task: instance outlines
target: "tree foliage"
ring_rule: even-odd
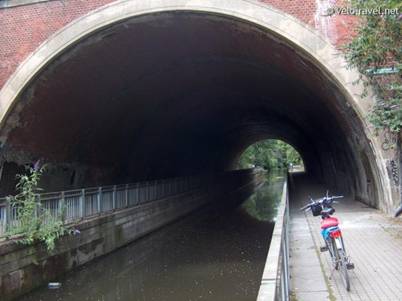
[[[261,167],[269,171],[279,168],[286,168],[290,163],[295,164],[302,164],[302,160],[299,154],[293,147],[288,144],[279,140],[264,140],[254,144],[250,146],[244,151],[239,160],[239,168],[247,168],[251,166]]]
[[[357,34],[353,39],[346,47],[346,57],[350,66],[357,67],[362,74],[365,75],[365,79],[361,78],[364,82],[366,87],[370,84],[375,89],[377,100],[368,117],[372,124],[378,129],[385,129],[396,133],[401,131],[402,127],[402,84],[401,80],[402,76],[402,41],[401,37],[402,31],[402,2],[399,0],[350,0],[353,9],[367,12],[371,12],[375,9],[380,9],[383,14],[375,14],[371,13],[359,15],[362,19],[357,29]],[[391,8],[395,11],[399,11],[399,14],[389,14]],[[385,69],[392,72],[387,75],[380,71]],[[386,13],[385,9],[388,9],[388,14]]]
[[[49,251],[53,250],[55,246],[55,241],[66,232],[61,216],[61,212],[56,216],[52,215],[47,209],[43,207],[38,197],[38,193],[41,189],[38,187],[40,179],[46,167],[36,167],[27,167],[27,174],[23,175],[16,175],[19,180],[16,186],[18,194],[14,196],[7,197],[13,211],[16,212],[17,221],[9,226],[6,234],[8,238],[17,235],[18,239],[17,242],[24,244],[32,244],[37,241],[41,241],[45,243]]]

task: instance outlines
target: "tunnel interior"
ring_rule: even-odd
[[[217,172],[232,169],[240,154],[250,145],[262,139],[280,139],[292,145],[302,155],[307,172],[330,186],[367,199],[366,178],[361,156],[364,152],[369,162],[373,161],[360,121],[338,84],[310,55],[269,30],[237,18],[207,13],[182,11],[154,13],[127,19],[92,33],[64,51],[35,76],[20,95],[2,130],[2,194],[6,193],[10,182],[19,166],[41,158],[51,166],[45,181],[49,190],[67,189],[95,185],[123,183],[132,181]]]

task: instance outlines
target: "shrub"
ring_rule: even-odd
[[[9,201],[12,209],[16,212],[17,221],[10,225],[7,230],[6,235],[9,239],[12,236],[17,236],[17,242],[29,245],[41,240],[45,243],[48,251],[54,250],[56,240],[67,232],[62,219],[62,212],[58,212],[56,216],[51,214],[50,211],[43,207],[39,199],[38,194],[41,190],[38,186],[41,177],[45,170],[45,166],[40,167],[38,162],[34,167],[27,167],[27,174],[23,175],[17,175],[18,181],[16,188],[18,193],[14,196],[7,197],[7,201]]]

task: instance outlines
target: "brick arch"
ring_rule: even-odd
[[[194,0],[150,0],[146,1],[125,1],[113,3],[96,10],[70,23],[47,40],[21,64],[0,91],[0,130],[3,131],[7,117],[18,102],[18,97],[34,77],[54,59],[69,47],[88,35],[117,22],[133,17],[151,13],[171,11],[191,11],[222,15],[241,20],[254,24],[269,31],[282,42],[290,45],[309,60],[313,62],[327,76],[329,80],[333,81],[346,98],[349,106],[352,107],[364,129],[367,138],[373,142],[369,150],[375,160],[374,167],[380,194],[385,203],[392,203],[392,199],[389,181],[384,163],[384,155],[377,140],[371,132],[364,118],[370,107],[370,101],[361,102],[359,96],[363,90],[362,85],[354,85],[353,83],[359,76],[358,72],[347,69],[345,61],[335,48],[317,32],[293,17],[260,3],[243,0],[233,0],[229,1],[217,0],[200,1]]]

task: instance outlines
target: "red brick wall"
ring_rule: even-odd
[[[357,18],[352,16],[338,15],[334,15],[330,17],[324,16],[322,12],[320,13],[317,3],[329,3],[335,6],[341,7],[345,5],[346,0],[261,0],[261,1],[270,5],[295,17],[312,27],[320,31],[326,38],[330,40],[332,44],[338,47],[350,40],[352,29],[357,25]]]
[[[2,87],[8,78],[25,58],[52,34],[75,19],[101,6],[114,1],[115,0],[69,0],[65,1],[52,1],[29,5],[4,9],[0,9],[0,87]]]
[[[65,1],[52,1],[4,9],[0,9],[0,87],[2,87],[6,81],[12,74],[21,62],[33,51],[52,34],[73,20],[99,7],[114,1],[115,0],[67,0]],[[355,20],[351,17],[339,16],[334,16],[328,19],[328,24],[322,27],[315,17],[317,8],[316,4],[316,0],[260,0],[263,2],[294,16],[307,24],[320,30],[335,45],[339,46],[344,40],[348,38],[351,26]]]
[[[261,0],[261,1],[289,14],[294,16],[304,22],[314,27],[314,16],[316,8],[316,0]]]

